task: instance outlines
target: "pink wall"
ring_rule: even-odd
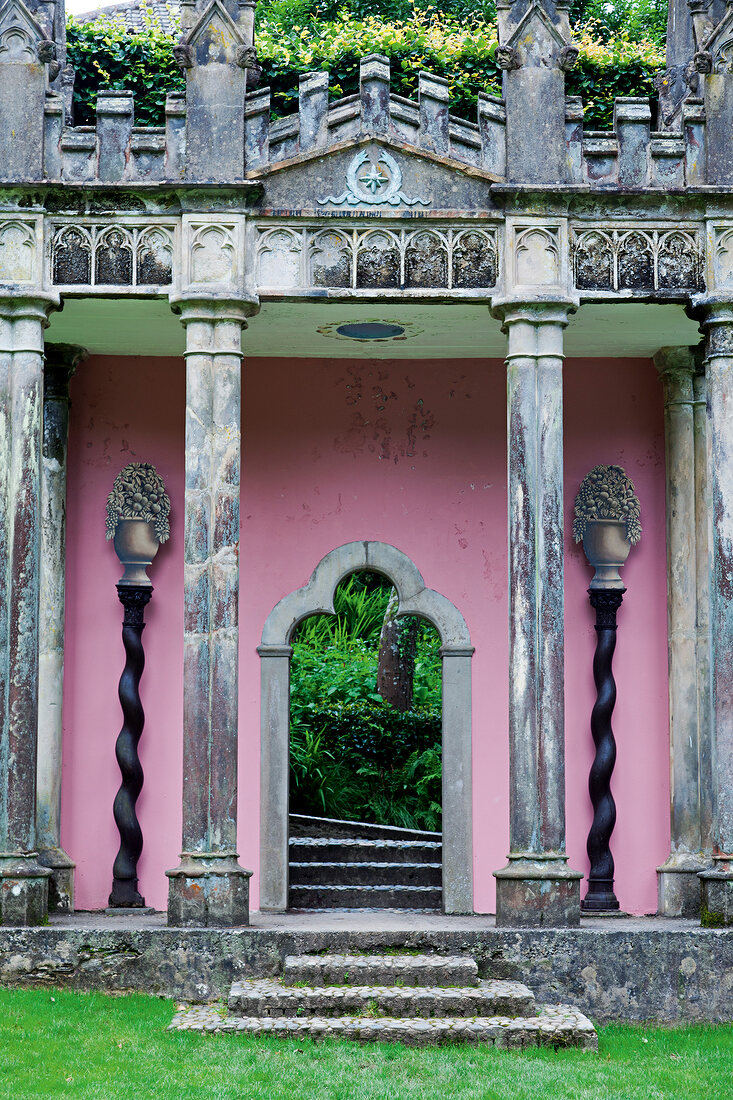
[[[304,583],[319,560],[339,543],[368,538],[393,543],[413,558],[429,586],[445,594],[465,615],[474,644],[474,770],[475,904],[478,911],[494,910],[493,870],[503,865],[508,847],[506,572],[505,385],[503,364],[483,361],[369,362],[249,360],[244,369],[242,528],[239,847],[242,865],[257,870],[259,802],[259,662],[255,651],[264,620],[280,597]],[[72,385],[68,521],[67,644],[62,843],[77,862],[77,907],[105,906],[118,839],[110,810],[119,781],[113,746],[121,721],[115,689],[124,658],[120,638],[121,609],[113,587],[120,571],[113,549],[104,539],[104,504],[116,472],[129,461],[153,461],[166,480],[172,500],[172,536],[150,572],[156,591],[147,613],[146,666],[141,688],[147,718],[140,749],[146,781],[137,806],[145,838],[139,879],[148,904],[166,906],[166,869],[176,865],[180,842],[184,372],[180,360],[94,358],[83,364]],[[621,906],[636,913],[655,909],[656,867],[668,854],[668,774],[662,424],[660,384],[649,361],[569,361],[566,374],[566,529],[570,531],[572,499],[583,474],[598,461],[624,464],[640,495],[645,536],[624,570],[629,594],[620,614],[621,633],[616,665],[619,694],[615,725],[620,754],[613,785],[620,813],[613,845]],[[585,786],[593,750],[587,723],[594,696],[591,669],[594,634],[587,598],[588,566],[568,537],[566,575],[566,652],[568,843],[572,866],[586,871],[585,840],[591,815]],[[254,907],[259,886],[252,880]]]

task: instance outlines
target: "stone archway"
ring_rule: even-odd
[[[471,678],[471,657],[474,652],[465,620],[455,606],[441,594],[427,588],[417,566],[400,550],[383,542],[361,541],[345,544],[326,555],[316,567],[308,583],[281,600],[266,619],[258,652],[261,659],[261,789],[260,908],[279,912],[288,908],[288,812],[290,643],[294,629],[304,618],[317,613],[334,613],[333,600],[338,583],[358,569],[384,574],[394,585],[399,597],[399,613],[428,619],[440,633],[444,697],[442,707],[443,911],[458,914],[473,912],[472,845]]]

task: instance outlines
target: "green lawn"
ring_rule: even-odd
[[[55,1097],[150,1100],[205,1097],[214,1100],[320,1100],[451,1098],[490,1100],[538,1100],[548,1098],[647,1100],[728,1100],[733,1097],[733,1026],[672,1029],[612,1026],[601,1029],[599,1055],[566,1050],[501,1053],[481,1046],[419,1050],[393,1045],[365,1046],[166,1032],[174,1010],[173,1002],[139,995],[117,997],[46,990],[0,990],[0,1097],[27,1100]]]

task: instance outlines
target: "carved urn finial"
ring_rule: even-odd
[[[638,543],[641,537],[640,505],[632,483],[619,465],[598,465],[585,476],[575,499],[575,517],[573,525],[573,535],[576,542],[582,541],[588,562],[596,569],[590,584],[590,589],[625,589],[618,570],[625,563],[632,545]]]
[[[127,586],[135,585],[153,587],[146,573],[161,544],[170,537],[170,502],[162,478],[150,463],[130,463],[117,475],[107,502],[106,530],[108,539],[113,538],[116,553],[125,568],[119,584]]]

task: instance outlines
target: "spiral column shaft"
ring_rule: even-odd
[[[591,716],[591,730],[596,751],[589,778],[589,792],[594,811],[594,815],[587,842],[587,851],[590,862],[587,893],[580,905],[583,911],[617,910],[619,904],[614,892],[614,863],[610,848],[610,839],[616,822],[616,808],[610,786],[616,758],[616,747],[611,721],[616,699],[616,685],[612,670],[617,630],[616,615],[626,589],[589,589],[591,606],[596,610],[596,624],[597,640],[593,664],[593,672],[597,695]]]
[[[123,715],[123,725],[116,742],[116,756],[122,777],[122,782],[115,798],[113,809],[114,817],[120,836],[120,847],[113,865],[113,885],[109,900],[110,907],[142,907],[146,903],[138,890],[137,864],[143,847],[143,837],[136,813],[136,803],[143,784],[143,773],[138,754],[138,744],[144,728],[144,713],[139,694],[139,686],[145,662],[142,638],[144,627],[144,609],[152,595],[152,588],[118,584],[117,589],[119,598],[124,608],[122,635],[126,661],[119,683],[118,693]]]

